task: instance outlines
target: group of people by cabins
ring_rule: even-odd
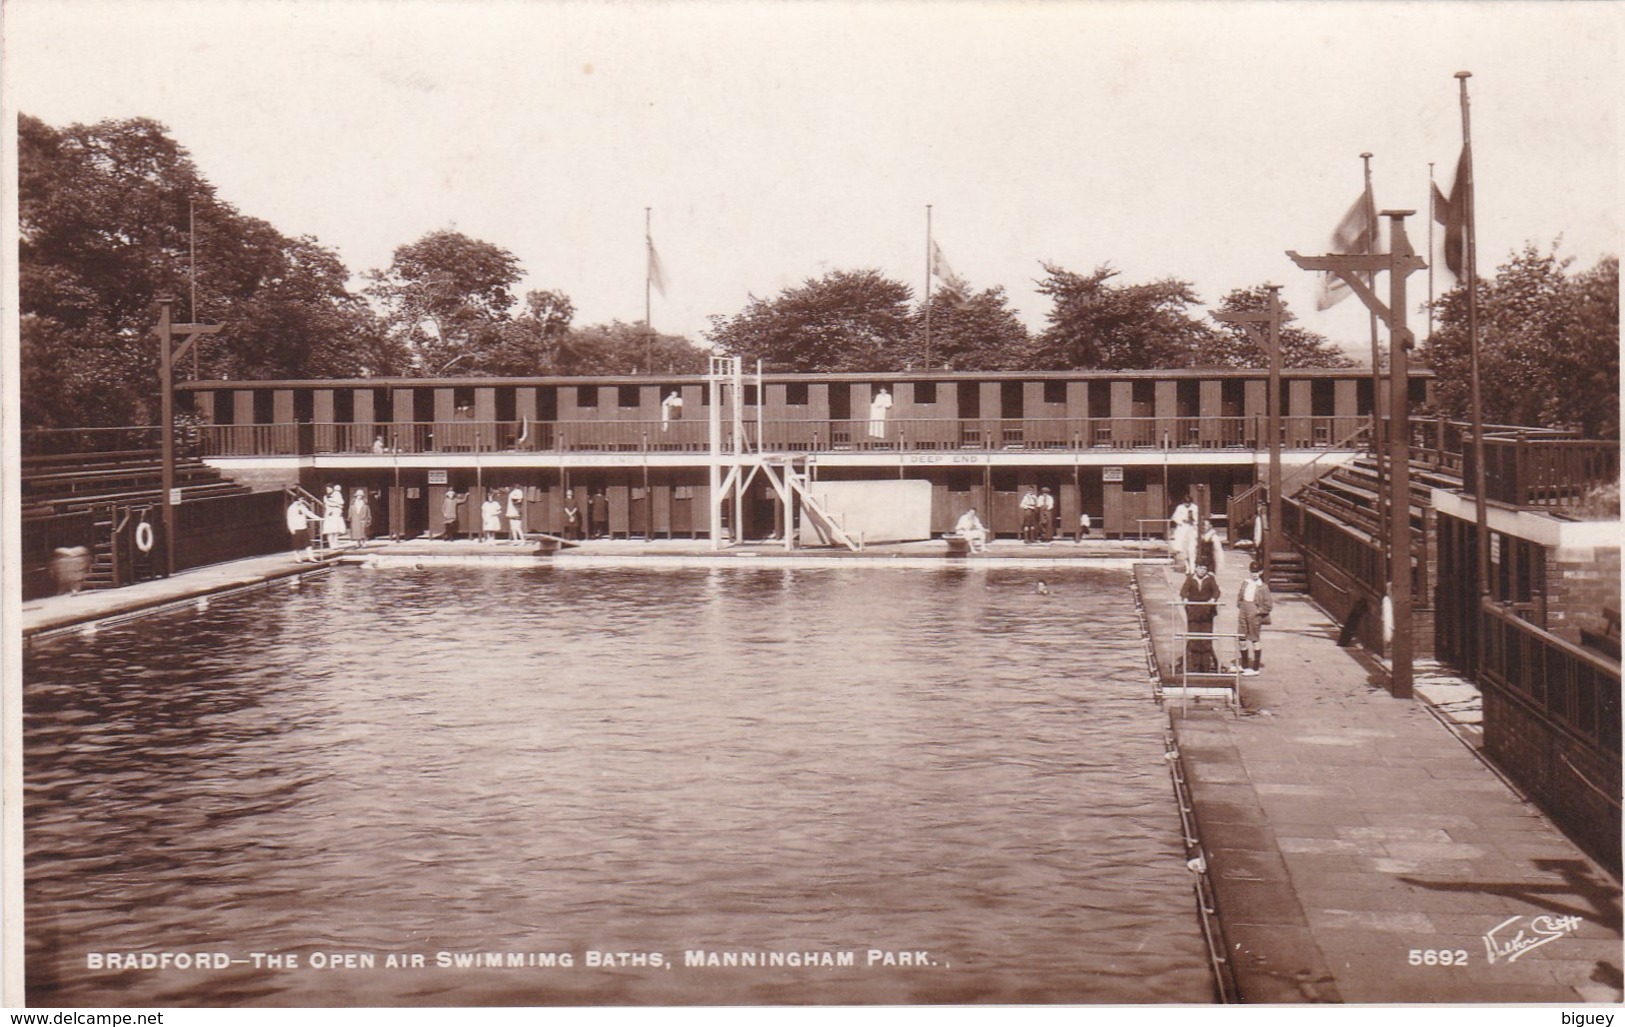
[[[373,498],[364,487],[353,488],[347,503],[342,486],[335,484],[328,487],[318,507],[302,493],[294,494],[287,507],[286,516],[293,551],[302,563],[318,560],[317,546],[319,542],[327,552],[363,545],[371,535]]]
[[[291,494],[286,513],[292,548],[300,562],[318,560],[318,547],[328,552],[365,545],[372,536],[373,504],[378,497],[362,486],[353,489],[347,502],[342,486],[330,485],[321,501],[315,502],[302,491]],[[432,537],[446,542],[466,538],[487,544],[525,544],[527,491],[518,484],[486,489],[479,505],[478,530],[469,534],[462,531],[463,509],[472,494],[447,488],[441,498],[439,529]],[[574,489],[565,491],[563,511],[563,538],[568,541],[610,538],[610,499],[605,489],[594,490],[583,500],[578,500]]]

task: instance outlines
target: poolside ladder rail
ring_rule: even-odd
[[[786,491],[793,493],[801,499],[803,516],[810,519],[813,527],[823,538],[830,539],[854,552],[862,551],[864,547],[861,538],[855,539],[846,531],[838,515],[826,508],[816,495],[810,492],[808,474],[795,466],[796,458],[778,455],[763,457],[763,469],[780,493],[788,509],[790,503]],[[793,534],[793,528],[787,526],[786,536]],[[782,472],[782,485],[779,476],[774,470]]]

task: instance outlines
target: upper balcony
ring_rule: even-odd
[[[1484,430],[1485,492],[1488,502],[1512,509],[1544,512],[1575,520],[1612,519],[1618,517],[1619,447],[1618,441],[1582,439],[1576,432],[1515,426],[1485,425]],[[1413,424],[1414,441],[1413,458],[1461,477],[1463,496],[1474,496],[1476,485],[1476,465],[1471,426],[1458,421],[1422,421]],[[1599,494],[1613,486],[1613,505],[1598,503]]]
[[[744,421],[745,449],[798,454],[1044,451],[1048,452],[1267,450],[1266,420],[1261,417],[1106,417],[1102,418],[922,418],[783,420]],[[703,418],[657,421],[479,421],[461,418],[444,421],[372,424],[320,423],[205,425],[187,429],[203,457],[268,457],[342,455],[522,453],[548,454],[597,453],[704,454],[710,452],[709,423]],[[1353,416],[1282,417],[1282,442],[1287,449],[1363,448],[1367,418]],[[723,422],[723,452],[734,449],[732,421]]]

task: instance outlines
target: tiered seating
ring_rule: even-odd
[[[110,503],[129,505],[158,502],[162,497],[162,458],[158,450],[130,450],[110,452],[28,457],[22,458],[22,504],[25,518],[86,511]],[[234,482],[196,458],[176,458],[175,486],[182,489],[182,500],[211,496],[246,494],[251,490]]]
[[[1313,482],[1294,497],[1307,508],[1325,514],[1342,525],[1355,536],[1374,542],[1388,535],[1388,526],[1379,508],[1379,476],[1375,458],[1366,454],[1350,464],[1342,465]],[[1410,469],[1410,503],[1413,531],[1420,542],[1425,523],[1424,511],[1431,506],[1431,488],[1460,488],[1460,481],[1413,462]]]
[[[159,505],[164,500],[161,451],[144,449],[23,457],[21,469],[22,520],[26,545],[40,561],[49,556],[50,547],[86,537],[85,521],[89,519],[88,541],[94,548],[94,560],[84,588],[102,588],[114,585],[111,540],[116,509]],[[181,492],[182,501],[249,494],[252,490],[225,477],[195,457],[177,457],[174,484]]]

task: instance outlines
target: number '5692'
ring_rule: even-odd
[[[1465,966],[1468,961],[1468,951],[1461,949],[1411,949],[1407,961],[1414,966]]]

